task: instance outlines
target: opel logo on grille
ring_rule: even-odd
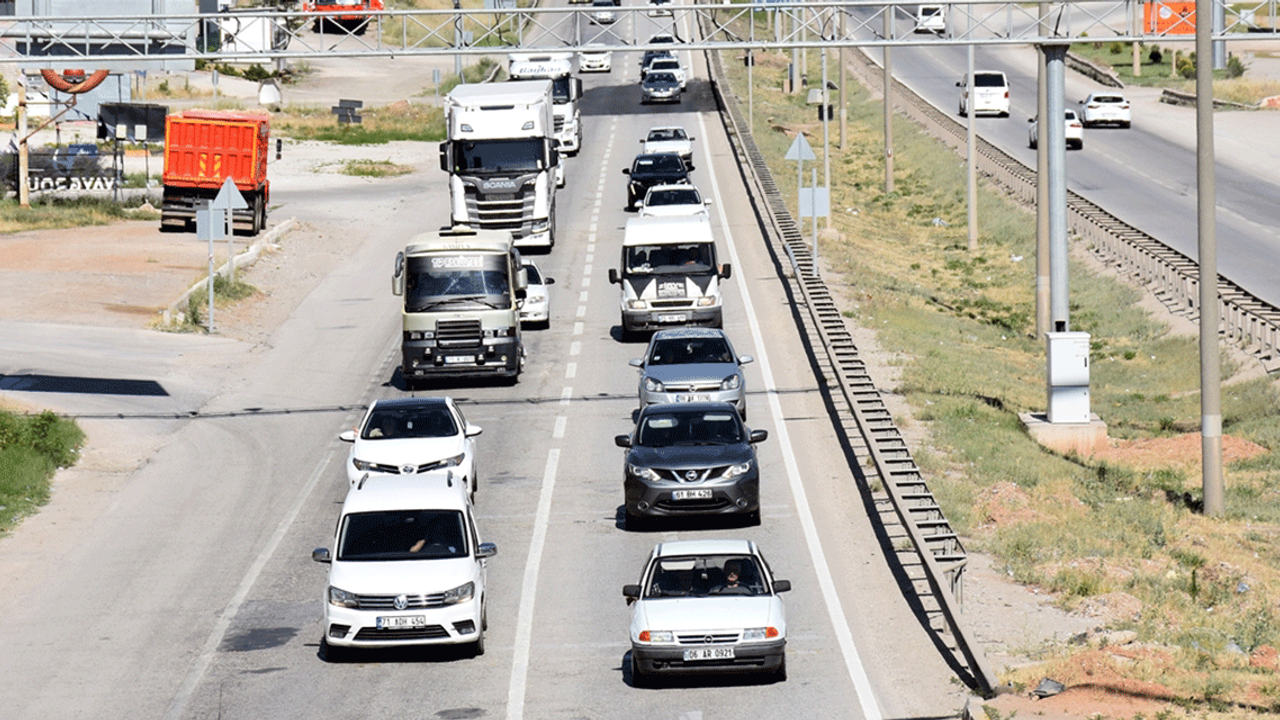
[[[712,644],[714,641],[713,637],[709,635],[705,636],[702,640],[703,640],[704,644]]]
[[[407,464],[402,466],[401,467],[401,474],[414,474],[416,470],[416,465]]]
[[[407,608],[408,601],[406,596],[402,594],[395,597],[393,602],[395,610],[403,610]]]
[[[686,480],[691,482],[697,479],[698,475],[697,471],[693,470],[688,470],[690,471],[686,471],[685,476]]]

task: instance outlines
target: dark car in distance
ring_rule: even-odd
[[[769,437],[766,430],[751,430],[744,425],[736,407],[728,402],[677,402],[651,405],[641,409],[632,434],[615,436],[615,444],[627,449],[624,461],[624,491],[626,527],[633,530],[648,518],[735,514],[744,516],[749,524],[759,523],[759,473],[755,445]]]
[[[631,210],[635,208],[638,201],[642,201],[650,187],[689,182],[689,168],[676,153],[657,153],[636,155],[630,168],[624,168],[622,173],[629,176],[627,191],[627,209]]]

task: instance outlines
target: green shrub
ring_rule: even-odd
[[[1152,45],[1152,46],[1148,54],[1148,58],[1151,64],[1159,65],[1163,60],[1163,54],[1158,45]]]
[[[1114,41],[1108,46],[1108,50],[1110,54],[1114,55],[1118,55],[1124,52],[1125,47],[1124,44],[1118,41]]]
[[[1226,70],[1228,78],[1237,78],[1242,77],[1245,73],[1246,67],[1241,59],[1234,54],[1229,56]]]
[[[258,82],[273,77],[274,73],[267,71],[259,64],[254,63],[243,72],[243,77],[248,80]]]
[[[1191,57],[1178,56],[1177,61],[1177,74],[1182,77],[1188,79],[1194,79],[1196,75],[1196,62],[1193,53]]]

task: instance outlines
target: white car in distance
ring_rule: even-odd
[[[648,189],[638,211],[641,217],[707,215],[711,200],[704,200],[698,190],[691,184],[657,185]]]
[[[411,397],[374,400],[356,429],[341,432],[339,439],[352,445],[346,466],[349,483],[354,485],[367,475],[391,475],[410,476],[450,470],[473,498],[478,484],[475,457],[475,437],[482,433],[482,428],[468,423],[455,402],[450,397],[428,398]]]
[[[596,24],[611,24],[615,22],[616,16],[614,8],[617,7],[617,3],[612,0],[592,0],[592,6],[591,21]]]
[[[1130,102],[1123,96],[1117,92],[1094,92],[1080,102],[1081,108],[1081,121],[1084,127],[1088,128],[1103,125],[1116,125],[1122,128],[1130,128],[1132,120]]]
[[[334,663],[347,648],[378,648],[424,645],[465,645],[475,657],[484,654],[484,634],[487,627],[486,598],[486,560],[498,552],[494,543],[480,543],[471,504],[450,471],[431,473],[430,477],[367,476],[348,490],[334,536],[333,552],[323,547],[312,551],[312,561],[329,565],[321,646],[324,659]]]
[[[687,90],[687,73],[684,67],[680,63],[678,59],[673,56],[669,58],[659,58],[655,59],[642,69],[642,80],[649,72],[662,71],[667,71],[673,73],[679,82],[681,91]]]
[[[601,43],[587,43],[578,53],[578,66],[579,72],[611,72],[612,62],[612,51],[607,49],[607,46]]]
[[[969,76],[965,76],[955,84],[962,90],[959,99],[959,115],[966,116],[971,108],[975,116],[986,114],[1008,117],[1010,110],[1010,89],[1007,77],[1002,71],[980,70],[973,73],[974,86],[972,94],[968,86]]]
[[[535,263],[526,260],[522,263],[526,271],[527,280],[526,293],[519,310],[520,322],[545,328],[550,326],[549,307],[549,297],[548,286],[555,283],[554,278],[544,276]]]
[[[632,686],[645,687],[657,675],[748,673],[768,674],[774,681],[786,680],[786,613],[779,594],[791,590],[790,581],[775,579],[755,543],[747,540],[712,539],[666,542],[656,545],[641,575],[639,584],[623,586],[623,595],[632,607],[630,630],[630,670]]]
[[[645,138],[641,140],[644,154],[667,153],[676,153],[692,170],[692,143],[695,138],[688,135],[682,126],[660,126],[650,128]]]
[[[1066,148],[1083,149],[1083,127],[1075,111],[1067,108],[1064,112],[1065,119],[1064,134]],[[1030,125],[1028,146],[1033,149],[1037,148],[1038,142],[1038,122],[1036,117],[1028,118]]]

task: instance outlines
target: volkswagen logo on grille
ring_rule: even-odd
[[[407,464],[402,466],[401,467],[401,474],[414,474],[416,470],[416,465]]]
[[[696,480],[698,476],[697,470],[689,470],[685,472],[685,477],[687,481],[691,482]]]
[[[709,636],[704,636],[703,640],[704,644],[711,644],[715,641],[714,640],[712,636],[708,635]]]
[[[403,610],[407,608],[408,601],[406,596],[402,594],[395,597],[393,603],[395,610]],[[707,638],[708,642],[711,639]]]

